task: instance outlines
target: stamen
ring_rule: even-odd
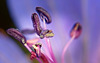
[[[45,50],[42,50],[42,53],[46,53],[43,55],[45,55],[50,59],[53,61],[50,55],[47,47],[45,46],[47,45],[41,44],[44,46],[42,48]]]
[[[52,31],[47,29],[43,30],[41,26],[40,25],[39,19],[37,14],[35,13],[33,13],[32,16],[33,25],[35,32],[36,30],[37,35],[39,35],[42,40],[44,37],[49,38],[49,37],[53,37],[54,35]],[[45,26],[45,25],[44,24],[44,26]]]
[[[70,33],[70,35],[71,37],[75,35],[75,39],[79,37],[82,31],[82,25],[81,27],[80,23],[76,22],[78,23],[75,23]]]
[[[32,61],[35,57],[39,62],[40,63],[44,63],[40,60],[41,59],[36,57],[36,53],[32,51],[31,54],[30,60],[31,59]]]
[[[35,52],[37,57],[39,58],[41,55],[41,49],[40,49],[42,45],[43,44],[37,43],[33,45],[31,45],[33,46],[29,48],[31,48],[33,52]]]
[[[40,50],[41,44],[39,43],[34,44],[36,45],[32,45],[35,51],[33,52],[32,50],[31,56],[31,60],[35,58],[40,62],[44,61],[42,62],[46,63],[49,63],[48,60],[52,63],[53,63],[47,56],[40,52]],[[40,57],[42,60],[42,61],[39,59]],[[45,56],[46,56],[46,57],[45,58]]]
[[[48,48],[51,56],[54,62],[55,63],[57,63],[54,55],[52,49],[50,41],[48,38],[44,38]],[[46,27],[45,20],[43,18],[44,25],[44,29],[46,29]]]
[[[45,56],[42,52],[40,57],[44,63],[49,63],[48,59],[50,58],[45,57]],[[50,62],[52,63],[51,60]]]
[[[46,43],[51,56],[54,62],[55,63],[57,63],[54,55],[53,52],[50,41],[48,38],[44,38],[44,39]]]
[[[28,49],[31,54],[31,59],[34,58],[35,58],[41,63],[43,62],[39,59],[37,58],[41,57],[40,53],[41,54],[40,50],[41,46],[40,44],[36,44],[34,45],[37,47],[34,47],[36,51],[36,53],[35,54],[31,53],[35,51],[32,51],[32,50],[27,44],[32,43],[30,44],[34,44],[35,43],[30,42],[33,40],[27,40],[27,43],[26,42],[26,38],[22,35],[23,34],[16,29],[12,28],[10,29],[9,30],[8,28],[7,33],[12,36],[19,41]],[[37,41],[36,42],[40,39],[37,39],[33,42]],[[48,61],[48,59],[47,61],[45,57],[46,62],[50,63]],[[44,57],[43,56],[43,58],[44,58]]]
[[[43,18],[43,23],[44,27],[42,28],[47,29],[46,27],[45,20]]]
[[[44,37],[49,38],[54,36],[54,32],[53,34],[52,30],[45,29],[41,31],[43,32],[40,33],[40,38],[43,39]]]
[[[24,45],[28,50],[29,52],[33,52],[32,51],[29,46],[25,43]]]
[[[62,62],[63,63],[64,63],[64,59],[65,53],[72,42],[74,40],[75,36],[73,36],[67,43],[64,48],[62,54],[61,58]]]
[[[11,28],[7,30],[7,33],[22,43],[29,51],[30,53],[32,51],[26,43],[26,38],[25,38],[23,34],[22,36],[22,33],[17,29]]]
[[[38,63],[43,63],[40,59],[36,57],[36,59],[40,62]]]
[[[37,14],[35,13],[32,14],[32,20],[34,29],[36,32],[38,36],[39,34],[39,37],[42,30],[42,27],[40,26],[40,22]]]
[[[80,23],[75,23],[75,24],[72,29],[70,33],[71,39],[68,41],[63,50],[61,58],[62,59],[62,63],[64,63],[64,57],[65,53],[70,45],[73,41],[75,39],[79,37],[82,31],[82,27],[81,27]]]
[[[43,54],[51,63],[55,63],[54,62],[52,59],[42,52],[41,54]]]
[[[36,59],[36,53],[32,51],[31,54],[30,58],[32,61],[35,57]]]

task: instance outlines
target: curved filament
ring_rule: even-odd
[[[61,58],[62,62],[63,63],[64,63],[64,57],[65,53],[70,45],[73,41],[75,37],[74,35],[67,43],[64,48],[62,54]]]

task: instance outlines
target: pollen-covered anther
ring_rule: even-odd
[[[46,34],[45,35],[46,38],[49,38],[54,36],[54,34],[50,29],[49,32]]]
[[[72,37],[75,36],[75,39],[79,37],[82,31],[82,25],[81,27],[80,23],[76,22],[78,23],[75,23],[70,33],[71,38]]]
[[[42,45],[43,44],[37,43],[33,45],[32,45],[37,56],[38,57],[40,57],[41,53],[41,49]]]
[[[54,36],[54,32],[53,34],[52,30],[45,29],[47,30],[42,30],[41,35],[40,33],[40,38],[43,39],[44,37],[49,38]]]

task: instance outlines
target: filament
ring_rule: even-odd
[[[29,46],[25,43],[24,45],[28,50],[31,54],[32,51]],[[36,57],[36,59],[40,62],[38,63],[43,63],[40,59]]]
[[[28,50],[29,52],[33,52],[32,51],[29,46],[25,43],[24,45]]]
[[[43,63],[39,58],[35,58],[40,62],[38,63]]]
[[[31,42],[31,46],[36,43],[40,40],[39,36],[36,34],[36,38],[37,37],[39,38],[37,38],[34,40],[35,39],[31,40],[27,40],[27,44],[30,44]],[[53,63],[53,60],[51,59],[47,56],[48,54],[48,52],[46,47],[43,43],[42,46],[43,44],[43,49],[44,49],[46,54],[44,54],[48,60],[52,63]],[[41,60],[36,59],[39,61]],[[43,52],[42,53],[43,55]]]
[[[55,63],[57,63],[54,55],[52,49],[50,41],[48,38],[44,38],[48,48],[51,56],[54,62]]]
[[[56,60],[52,50],[51,44],[49,39],[48,38],[44,38],[46,43],[51,56],[54,61],[54,63],[56,63]],[[46,26],[45,19],[43,19],[44,27],[45,30],[46,28]]]
[[[54,63],[54,61],[45,54],[42,52],[43,56],[44,54],[46,58],[52,63]]]
[[[75,34],[67,43],[64,48],[62,54],[62,58],[61,56],[62,63],[64,63],[64,57],[65,53],[70,45],[73,41],[75,37]]]
[[[45,29],[47,28],[46,25],[45,19],[43,19],[44,30]]]
[[[43,45],[43,49],[44,49],[47,56],[50,56],[48,52],[48,50],[44,44],[41,45]]]

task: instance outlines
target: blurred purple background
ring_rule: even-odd
[[[65,45],[70,39],[70,38],[69,34],[72,27],[74,23],[79,22],[81,23],[82,27],[82,32],[81,36],[77,39],[75,39],[73,43],[70,46],[67,52],[66,51],[65,59],[66,63],[100,63],[100,45],[99,47],[100,41],[100,23],[99,19],[100,21],[99,15],[100,17],[100,0],[7,0],[7,4],[9,12],[10,15],[13,21],[13,22],[17,28],[21,30],[26,29],[34,29],[32,23],[31,18],[31,14],[35,12],[35,7],[39,6],[42,7],[47,10],[50,14],[52,18],[52,23],[48,25],[47,26],[48,29],[52,29],[55,35],[51,40],[52,47],[56,58],[58,62],[59,63],[61,63],[61,54],[63,49]],[[27,39],[31,39],[31,38],[35,37],[33,33],[32,35],[26,35]],[[0,39],[1,41],[1,37]],[[1,59],[1,55],[0,57]],[[42,25],[42,22],[41,23]]]

